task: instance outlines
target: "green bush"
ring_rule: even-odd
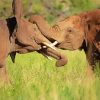
[[[46,17],[49,22],[50,22],[57,18],[57,17],[61,17],[70,15],[74,13],[78,13],[83,11],[91,9],[94,9],[100,6],[99,5],[97,5],[97,1],[95,5],[95,2],[91,2],[91,0],[23,0],[24,15],[29,17],[31,13],[32,14],[40,14],[45,17]],[[5,18],[11,16],[12,14],[12,0],[0,0],[0,16],[1,18]]]

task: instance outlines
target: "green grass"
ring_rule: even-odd
[[[63,67],[59,68],[58,69],[55,65],[56,60],[55,62],[54,58],[52,61],[47,59],[41,55],[35,52],[33,53],[22,55],[17,55],[15,64],[12,63],[10,57],[8,57],[7,62],[7,70],[12,84],[9,86],[0,86],[0,100],[100,100],[100,69],[97,67],[96,71],[95,69],[94,77],[90,76],[86,74],[87,68],[86,60],[85,55],[83,51],[73,51],[75,52],[64,51],[64,52],[68,59],[68,64]],[[60,3],[56,5],[55,4],[54,2],[58,1],[62,1],[60,0],[53,0],[53,4],[54,5],[50,5],[55,8],[53,12],[53,14],[51,14],[49,10],[48,11],[41,2],[41,0],[33,0],[33,13],[37,14],[41,14],[47,18],[50,23],[53,19],[57,17],[57,13],[62,12],[68,6],[70,5],[64,5]],[[6,18],[11,15],[11,0],[1,0],[0,3],[0,15],[2,18]],[[76,6],[72,10],[74,11],[66,11],[65,14],[69,15],[69,13],[73,14],[72,13],[84,10],[89,8],[93,9],[93,6],[89,3],[88,5],[87,0],[83,0],[87,3],[83,6],[79,5],[84,3],[77,4],[78,1],[80,2],[81,0],[77,0],[77,1],[73,0],[68,0],[71,1],[75,1]],[[29,0],[23,0],[24,8],[24,13],[26,13],[29,7]],[[92,0],[94,4],[96,3],[98,6],[99,0]]]
[[[99,75],[100,70],[98,68],[95,72],[95,76],[94,78],[91,76],[87,76],[86,71],[87,67],[85,55],[83,51],[78,51],[72,52],[66,51],[65,55],[67,56],[69,60],[68,64],[63,67],[59,68],[55,67],[55,60],[49,60],[44,57],[41,55],[35,52],[33,53],[22,55],[17,55],[15,64],[12,63],[10,58],[8,58],[7,63],[7,68],[12,84],[9,86],[1,86],[0,91],[0,100],[100,100],[100,79]]]

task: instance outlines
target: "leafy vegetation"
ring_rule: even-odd
[[[49,22],[50,22],[57,18],[65,16],[68,16],[72,14],[77,13],[88,10],[92,9],[99,8],[100,4],[98,0],[93,1],[95,0],[23,0],[24,11],[24,15],[27,17],[28,17],[32,14],[40,14],[45,17],[46,17]],[[5,18],[11,16],[12,16],[12,3],[11,5],[12,0],[0,0],[0,16],[1,18]]]
[[[87,74],[87,65],[85,55],[83,51],[77,51],[79,50],[75,51],[61,51],[67,56],[68,60],[68,64],[61,68],[59,68],[55,67],[55,60],[49,60],[44,57],[41,55],[35,52],[27,54],[21,55],[18,54],[16,58],[16,62],[14,65],[11,61],[10,57],[8,57],[7,62],[7,70],[9,74],[9,78],[11,79],[11,85],[9,86],[1,86],[0,84],[0,100],[100,100],[100,71],[99,66],[98,64],[95,70],[94,75],[90,76],[92,75]],[[23,0],[24,9],[24,13],[25,17],[29,17],[32,14],[40,14],[45,17],[46,17],[49,22],[53,22],[56,18],[70,15],[72,14],[81,12],[87,10],[98,8],[99,6],[97,2],[100,2],[97,0],[48,0]],[[6,18],[12,16],[11,5],[12,0],[0,0],[0,17],[2,18]]]

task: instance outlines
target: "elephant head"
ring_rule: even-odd
[[[75,15],[70,17],[69,17],[59,22],[55,25],[53,27],[54,29],[58,28],[58,34],[63,34],[64,38],[57,46],[58,48],[70,50],[75,50],[81,47],[83,42],[85,38],[85,36],[84,29],[82,23],[82,18],[81,20],[80,16]]]

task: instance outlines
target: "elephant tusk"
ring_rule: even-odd
[[[55,42],[50,44],[51,47],[52,45],[52,47],[58,44],[58,42],[56,40]],[[46,48],[46,46],[43,46],[43,48]]]
[[[58,42],[56,40],[55,42],[50,45],[53,46],[54,46],[58,44]]]
[[[42,47],[44,48],[48,47],[54,50],[56,50],[56,49],[53,44],[52,46],[52,43],[50,44],[46,42],[42,42],[45,46]]]
[[[52,60],[52,58],[48,56],[47,55],[47,59]]]
[[[43,48],[48,48],[45,46],[43,46]]]

